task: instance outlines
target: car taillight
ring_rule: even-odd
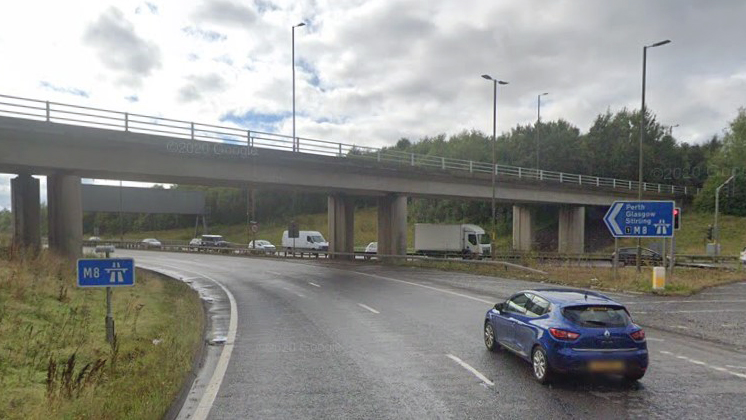
[[[636,341],[641,341],[645,339],[645,333],[643,329],[641,329],[639,330],[634,332],[630,334],[631,338]]]
[[[560,340],[574,340],[578,338],[580,334],[573,332],[554,328],[550,328],[549,331],[552,336]]]

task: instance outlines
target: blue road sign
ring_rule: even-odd
[[[129,258],[110,258],[106,259],[79,259],[77,267],[79,287],[107,287],[134,286],[135,282],[135,264],[133,259]]]
[[[604,221],[612,235],[616,237],[672,237],[674,232],[673,225],[674,201],[618,201],[613,203],[604,217]]]

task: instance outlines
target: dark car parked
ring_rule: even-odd
[[[662,264],[663,258],[660,253],[647,248],[641,248],[641,265],[657,265]],[[619,263],[626,265],[631,265],[636,264],[637,254],[637,247],[627,247],[625,248],[619,248]],[[616,253],[612,253],[612,262]]]

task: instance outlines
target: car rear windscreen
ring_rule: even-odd
[[[582,305],[563,308],[562,312],[565,318],[576,325],[584,327],[595,327],[602,328],[627,326],[631,321],[629,316],[624,307],[607,305]]]

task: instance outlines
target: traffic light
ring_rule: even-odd
[[[673,218],[674,222],[674,229],[679,231],[680,227],[680,223],[681,209],[679,208],[674,208]]]

